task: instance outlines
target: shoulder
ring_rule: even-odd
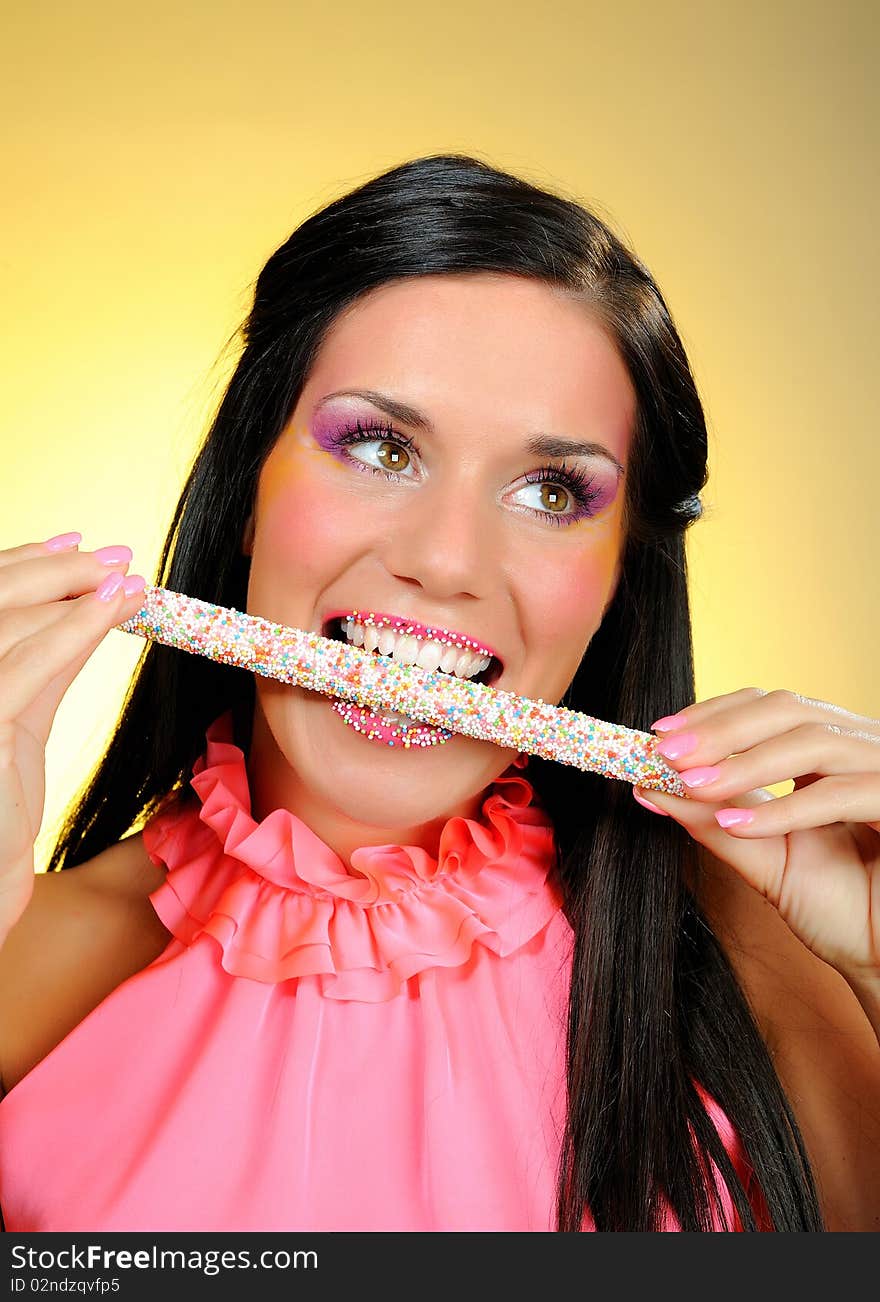
[[[880,1047],[866,1015],[843,977],[804,946],[772,906],[727,865],[704,850],[697,898],[740,982],[796,1116],[815,1170],[827,1225],[830,1230],[880,1230]]]
[[[61,872],[36,874],[33,901],[7,941],[17,945],[19,959],[29,956],[35,945],[44,946],[46,941],[45,927],[62,930],[57,939],[99,945],[102,936],[121,930],[129,934],[138,921],[147,922],[155,915],[148,897],[165,879],[165,869],[154,864],[146,851],[141,833],[136,833],[115,844],[85,863]],[[6,951],[5,945],[0,954],[0,963]]]
[[[67,877],[71,883],[77,882],[79,890],[86,890],[96,898],[108,903],[120,904],[144,899],[164,881],[166,872],[164,868],[153,863],[144,845],[142,833],[136,833],[113,845],[86,863],[58,873],[36,875],[38,881],[62,881]]]
[[[112,846],[88,862],[62,872],[37,874],[32,902],[0,950],[0,1079],[6,1092],[118,985],[157,957],[170,939],[148,896],[163,882],[166,870],[153,864],[138,833]]]

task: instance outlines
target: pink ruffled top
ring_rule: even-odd
[[[449,818],[435,858],[415,846],[360,847],[347,864],[287,809],[253,820],[244,755],[232,742],[228,715],[208,729],[206,754],[196,763],[191,784],[199,800],[183,799],[146,826],[143,839],[153,861],[168,873],[150,899],[172,937],[161,956],[116,988],[0,1101],[0,1199],[7,1229],[16,1231],[551,1230],[565,1101],[565,1022],[572,939],[555,878],[552,826],[524,775],[513,765],[486,791],[480,819]],[[739,1170],[748,1171],[738,1140],[720,1109],[708,1098],[706,1103]]]

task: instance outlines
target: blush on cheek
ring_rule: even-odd
[[[564,601],[572,620],[581,628],[592,627],[600,618],[609,590],[613,575],[613,565],[604,564],[599,556],[590,557],[590,563],[575,568],[569,575],[564,588],[564,596],[560,593],[560,600]]]
[[[611,596],[623,544],[620,512],[616,511],[613,515],[584,525],[588,542],[568,557],[566,563],[551,571],[544,570],[542,577],[546,597],[542,603],[546,610],[548,622],[552,624],[554,609],[558,624],[564,610],[574,625],[588,630],[598,626],[604,608]],[[545,608],[552,602],[552,609]]]
[[[268,609],[277,610],[279,599],[286,606],[293,593],[315,596],[363,544],[365,530],[352,507],[350,495],[336,491],[327,476],[327,457],[319,450],[304,448],[289,440],[278,444],[264,465],[258,486],[255,541],[252,568],[252,593]]]
[[[547,582],[549,576],[545,572],[541,602],[546,628],[555,630],[557,638],[562,637],[568,642],[581,631],[587,636],[599,619],[613,575],[613,567],[603,564],[601,558],[591,555],[579,564],[561,568],[553,577],[553,581]]]
[[[615,547],[603,543],[585,552],[570,564],[543,570],[541,583],[530,603],[532,615],[530,622],[534,629],[540,629],[544,650],[542,658],[548,669],[548,678],[541,693],[545,699],[558,701],[569,685],[588,645],[602,621],[605,607],[611,596],[618,553]]]
[[[321,492],[307,476],[298,476],[279,486],[270,505],[268,498],[262,503],[262,513],[258,512],[258,537],[265,556],[277,564],[296,564],[298,569],[326,573],[340,542],[353,527],[344,501]]]

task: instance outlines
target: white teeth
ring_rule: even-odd
[[[378,648],[380,653],[384,655],[390,655],[393,651],[395,645],[397,641],[396,635],[390,629],[384,628],[379,632],[378,643]]]
[[[431,641],[424,641],[415,662],[420,667],[429,671],[436,671],[440,664],[444,650],[441,644]]]
[[[492,657],[451,645],[445,645],[432,639],[421,639],[411,634],[396,634],[390,628],[360,623],[351,616],[341,621],[341,629],[348,642],[369,652],[378,651],[381,655],[390,656],[400,664],[414,664],[430,672],[437,670],[462,678],[474,676],[483,672],[490,664]]]
[[[381,714],[382,722],[391,725],[398,724],[396,725],[415,723],[411,716],[398,711],[388,711]]]
[[[458,657],[453,670],[455,676],[464,677],[469,675],[474,664],[475,657],[470,652],[464,652]]]
[[[447,647],[443,653],[440,662],[439,667],[443,672],[452,673],[460,654],[458,649],[454,647]]]
[[[393,657],[396,662],[403,664],[414,664],[419,653],[419,643],[415,637],[406,635],[397,639],[393,649]]]

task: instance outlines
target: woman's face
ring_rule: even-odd
[[[618,352],[582,302],[530,279],[481,273],[422,277],[391,283],[367,294],[336,319],[315,361],[293,415],[263,466],[245,548],[252,556],[247,611],[313,632],[336,633],[341,614],[372,612],[460,635],[496,654],[487,672],[494,686],[555,704],[563,696],[615,590],[623,542],[624,483],[637,398]],[[399,842],[434,848],[445,820],[454,813],[478,814],[481,792],[516,758],[516,751],[457,735],[442,744],[405,747],[400,729],[381,727],[379,740],[354,727],[325,696],[258,677],[253,740],[248,762],[256,818],[282,806],[295,812],[344,857],[357,845]],[[449,665],[453,652],[437,637],[438,646]]]

